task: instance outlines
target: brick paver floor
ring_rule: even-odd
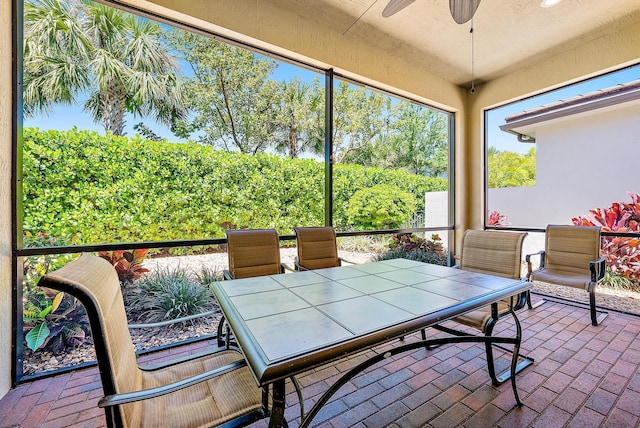
[[[518,391],[525,406],[516,408],[511,385],[492,386],[487,373],[483,345],[452,344],[429,351],[422,349],[393,357],[357,376],[339,390],[314,420],[314,426],[371,428],[380,427],[544,427],[640,427],[640,317],[611,312],[599,327],[591,327],[588,309],[569,306],[560,302],[550,301],[533,310],[523,309],[518,315],[524,329],[523,352],[535,358],[535,363],[517,377]],[[92,368],[23,384],[12,390],[0,402],[0,427],[101,427],[105,425],[104,413],[95,405],[102,393],[97,368]],[[313,404],[332,381],[372,353],[382,352],[393,343],[304,374],[298,378],[303,390],[306,410]],[[212,345],[206,341],[143,357],[147,361],[165,359]],[[288,385],[286,418],[292,428],[299,425],[299,406],[293,388]],[[513,320],[506,318],[497,324],[495,334],[508,334],[514,331]],[[509,356],[496,351],[498,369],[507,366]],[[268,423],[264,420],[253,424],[254,428],[266,427]],[[418,340],[419,335],[411,335],[404,340]],[[433,337],[442,333],[427,330]]]

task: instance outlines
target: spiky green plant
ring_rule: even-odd
[[[182,317],[194,315],[208,311],[214,308],[214,298],[208,286],[193,279],[183,270],[179,268],[161,270],[143,277],[136,283],[137,288],[128,292],[127,296],[131,317],[139,321],[150,323],[170,320]]]

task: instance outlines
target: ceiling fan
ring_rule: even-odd
[[[480,0],[449,0],[449,6],[451,14],[456,23],[462,24],[470,20],[475,13],[480,3]],[[389,2],[383,11],[382,16],[386,18],[391,16],[413,3],[416,0],[389,0]]]

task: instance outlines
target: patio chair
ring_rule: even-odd
[[[487,230],[466,230],[463,235],[461,243],[461,255],[459,267],[462,270],[514,279],[521,279],[522,257],[522,245],[527,233]],[[454,318],[453,321],[479,330],[486,336],[491,336],[496,323],[503,317],[524,307],[526,300],[526,292],[498,302],[494,310],[491,305]],[[510,379],[510,369],[496,376],[493,354],[493,346],[509,353],[514,351],[496,344],[485,343],[489,375],[494,385],[498,385]],[[516,370],[516,374],[534,362],[533,358],[519,354],[519,360]],[[433,328],[455,335],[468,335],[468,333],[439,325]]]
[[[609,314],[605,311],[596,311],[595,290],[597,283],[604,278],[606,265],[605,258],[600,255],[601,239],[601,228],[597,226],[548,225],[546,229],[545,244],[545,249],[534,254],[525,255],[528,268],[527,277],[529,281],[537,281],[586,290],[589,295],[591,322],[593,326],[597,326]],[[532,265],[533,256],[540,256],[538,269],[533,270]],[[533,308],[529,292],[527,299],[528,308]]]
[[[223,272],[225,279],[232,279],[247,278],[266,275],[280,274],[285,272],[286,266],[281,263],[278,232],[274,229],[247,229],[243,230],[226,230],[228,250],[228,255],[229,269]]]
[[[151,367],[137,366],[135,350],[128,330],[126,314],[118,276],[113,266],[108,261],[93,255],[83,254],[61,268],[44,276],[37,285],[63,291],[76,297],[85,307],[90,323],[104,394],[97,406],[104,408],[108,427],[174,427],[217,426],[226,422],[231,426],[245,426],[267,415],[263,402],[265,391],[258,387],[240,352],[230,349],[215,349]]]
[[[333,227],[304,227],[294,228],[297,241],[297,256],[295,260],[295,270],[311,270],[341,266],[343,261],[344,263],[355,264],[338,256],[336,234]]]

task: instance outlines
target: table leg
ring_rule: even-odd
[[[278,428],[287,427],[286,422],[284,418],[285,402],[285,380],[278,380],[273,383],[272,388],[272,405],[269,424],[269,428]]]
[[[512,387],[517,404],[521,408],[523,404],[520,399],[518,393],[516,386],[516,374],[519,370],[518,369],[518,361],[522,336],[522,330],[521,325],[513,309],[511,309],[511,313],[514,319],[516,326],[516,340],[514,344],[511,366],[510,374]],[[525,364],[523,368],[531,364],[531,361],[525,360]]]

